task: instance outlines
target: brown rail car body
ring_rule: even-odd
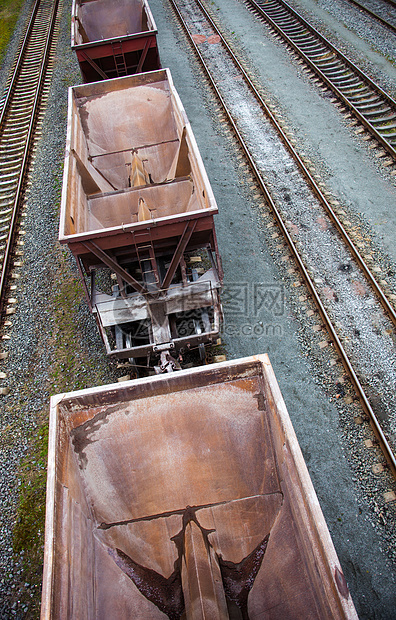
[[[278,620],[292,619],[313,620],[358,619],[352,601],[268,357],[264,355],[52,397],[51,408],[42,620],[76,618],[80,620],[177,618],[191,620],[239,618]]]
[[[77,56],[84,82],[90,82],[160,69],[160,62],[157,45],[157,29],[149,6],[146,0],[73,0],[72,13],[72,21],[71,44]]]
[[[165,351],[176,352],[186,347],[198,347],[218,337],[221,319],[220,288],[222,275],[213,219],[218,209],[189,122],[167,69],[154,72],[72,87],[69,92],[69,114],[60,226],[60,241],[67,244],[77,259],[90,308],[95,315],[109,355],[121,358],[142,358]]]

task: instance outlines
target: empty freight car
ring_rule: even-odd
[[[81,620],[206,619],[330,620],[358,618],[274,375],[267,356],[263,355],[114,385],[108,385],[53,397],[51,404],[44,573],[41,620],[77,618]]]
[[[192,131],[168,70],[159,71],[74,87],[69,90],[69,117],[61,212],[60,241],[67,244],[77,260],[89,305],[96,318],[109,355],[121,358],[146,359],[162,358],[161,370],[176,366],[171,354],[187,348],[199,347],[218,338],[222,315],[219,292],[223,278],[214,225],[217,206]]]
[[[84,82],[90,82],[159,69],[160,63],[156,39],[157,29],[150,9],[146,0],[74,0],[72,8],[72,25],[71,44],[77,56]]]

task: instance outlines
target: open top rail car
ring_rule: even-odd
[[[160,63],[156,40],[157,30],[150,8],[146,0],[73,0],[71,44],[76,53],[84,82],[90,82],[160,69]]]
[[[53,397],[51,411],[42,620],[53,618],[104,619],[121,620],[130,619],[217,620],[251,618],[286,619],[357,620],[356,612],[284,403],[267,356],[257,356]]]
[[[52,618],[170,618],[176,620],[267,618],[358,619],[284,403],[267,356],[256,356],[52,397],[49,442],[45,552],[41,620]],[[96,46],[89,38],[123,39],[134,26],[121,24],[123,17],[133,19],[127,0],[73,0],[73,46],[85,48],[79,59],[84,79],[115,78],[70,88],[68,125],[59,239],[75,255],[90,309],[95,316],[109,356],[158,363],[157,373],[179,368],[184,350],[197,347],[203,356],[205,344],[218,338],[222,316],[220,293],[223,276],[214,225],[217,206],[191,128],[167,69],[143,73],[150,46],[147,42],[135,61],[118,62],[112,42],[108,58],[88,55]],[[134,30],[156,26],[146,17]]]
[[[217,339],[220,330],[221,310],[219,291],[222,275],[213,219],[218,209],[188,120],[167,69],[154,72],[70,88],[68,131],[61,213],[60,242],[68,244],[79,265],[90,307],[95,314],[109,355],[124,358],[147,358],[155,354],[169,360],[168,354],[189,347],[203,347],[205,343]],[[84,275],[90,278],[89,286]]]

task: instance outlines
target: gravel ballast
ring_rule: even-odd
[[[309,303],[302,301],[296,277],[288,273],[289,264],[281,261],[285,252],[277,249],[255,199],[255,189],[249,186],[250,175],[240,164],[229,136],[224,137],[220,129],[211,94],[201,86],[203,78],[178,28],[169,26],[173,13],[166,3],[151,0],[151,4],[158,27],[162,65],[170,67],[175,83],[193,127],[219,206],[219,215],[216,224],[226,280],[224,300],[226,318],[224,338],[228,356],[235,358],[264,351],[268,352],[281,388],[360,617],[365,618],[393,618],[395,605],[394,558],[394,505],[385,507],[380,494],[395,486],[390,476],[373,476],[371,468],[381,456],[366,449],[367,426],[355,423],[360,408],[347,397],[338,400],[336,390],[350,392],[342,370],[336,363],[331,348],[319,349],[323,334],[313,338],[313,329],[318,323]],[[393,178],[379,167],[365,145],[354,136],[336,107],[311,84],[297,63],[291,59],[284,47],[267,33],[263,40],[264,27],[250,15],[242,3],[219,0],[209,5],[244,55],[277,109],[281,110],[286,122],[295,133],[299,146],[313,162],[334,195],[342,199],[349,217],[366,225],[386,262],[393,267],[396,257],[391,224],[395,192]],[[263,308],[259,317],[255,311],[255,286],[263,284],[286,299],[284,305]],[[379,514],[387,520],[386,529]],[[381,222],[381,228],[369,224]]]
[[[62,5],[60,33],[57,47],[51,91],[42,127],[43,138],[38,143],[32,175],[32,182],[23,211],[22,225],[24,246],[20,246],[22,266],[14,269],[18,275],[16,290],[12,291],[18,309],[2,332],[1,350],[9,352],[8,360],[0,362],[0,370],[7,375],[0,383],[10,389],[9,395],[0,397],[0,516],[0,618],[39,616],[42,563],[38,562],[31,566],[33,560],[29,544],[19,553],[13,552],[15,528],[20,489],[35,483],[28,475],[33,470],[45,469],[45,459],[29,458],[47,424],[50,395],[59,391],[85,387],[98,383],[110,383],[126,372],[117,372],[105,359],[102,343],[90,316],[79,287],[74,263],[69,256],[58,244],[59,209],[66,130],[67,98],[67,87],[80,81],[78,65],[70,49],[70,25],[71,3],[67,0]],[[67,292],[69,284],[79,289],[72,304],[64,307],[59,299],[59,291]],[[72,310],[77,323],[72,325],[73,334],[66,333],[68,326],[66,312]],[[33,524],[32,532],[42,545],[43,535],[41,519],[40,526]],[[69,356],[59,355],[63,343],[67,343],[67,338],[72,339]],[[71,372],[62,376],[62,364],[71,359]],[[45,499],[41,492],[38,500],[43,508]]]

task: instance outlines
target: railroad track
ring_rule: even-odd
[[[378,1],[374,2],[374,6],[371,8],[369,8],[364,4],[355,0],[347,0],[352,4],[378,21],[393,32],[396,33],[395,18],[396,17],[394,13],[390,13],[391,20],[393,18],[393,23],[386,18],[380,15],[377,11],[383,11],[387,9],[390,11],[389,6],[385,8],[384,4],[389,5],[395,9],[396,5],[392,0],[384,0],[384,2]],[[374,7],[375,11],[372,10]]]
[[[311,68],[324,84],[334,92],[338,99],[344,103],[364,126],[393,158],[396,159],[396,102],[353,63],[283,0],[245,0],[245,4],[268,23],[276,32],[304,61]]]
[[[350,254],[354,256],[372,285],[375,281],[356,248],[346,233],[331,206],[271,112],[257,89],[209,14],[199,0],[171,0],[174,9],[198,57],[208,79],[236,136],[267,203],[270,207],[282,236],[286,242],[315,303],[325,327],[356,392],[393,474],[396,478],[396,457],[372,407],[356,371],[345,348],[347,338],[341,339],[333,324],[337,322],[337,310],[331,309],[332,316],[322,298],[327,294],[323,282],[331,282],[334,287],[339,286],[337,306],[341,297],[352,294],[342,290],[346,283],[345,279],[333,273],[335,267],[326,265],[327,257],[311,259],[319,247],[333,244],[334,240],[327,237],[322,237],[317,225],[318,219],[323,224],[322,216],[317,211],[318,205],[326,210],[326,215],[339,232],[343,242],[349,246],[347,252],[339,246],[330,251],[347,272],[351,265]],[[296,227],[306,230],[303,241],[296,240]],[[386,300],[387,311],[395,325],[395,311]],[[382,304],[386,296],[381,292],[381,288],[377,283],[375,288]],[[338,319],[349,310],[341,304]],[[215,49],[216,44],[221,44],[224,53],[220,55]],[[388,344],[392,356],[395,351],[391,340]],[[276,196],[281,185],[284,198]],[[320,293],[315,281],[322,281]],[[362,314],[368,310],[362,306]],[[324,228],[330,230],[326,221]],[[282,149],[279,136],[284,144]],[[394,357],[391,364],[396,365]],[[323,280],[317,278],[319,273]],[[272,174],[275,169],[275,180]]]
[[[7,307],[8,280],[16,254],[14,247],[17,235],[21,207],[26,189],[27,177],[37,132],[40,114],[46,95],[49,77],[49,68],[58,8],[60,0],[36,0],[11,74],[7,82],[6,90],[0,102],[0,279],[0,319],[16,310],[13,306]]]

